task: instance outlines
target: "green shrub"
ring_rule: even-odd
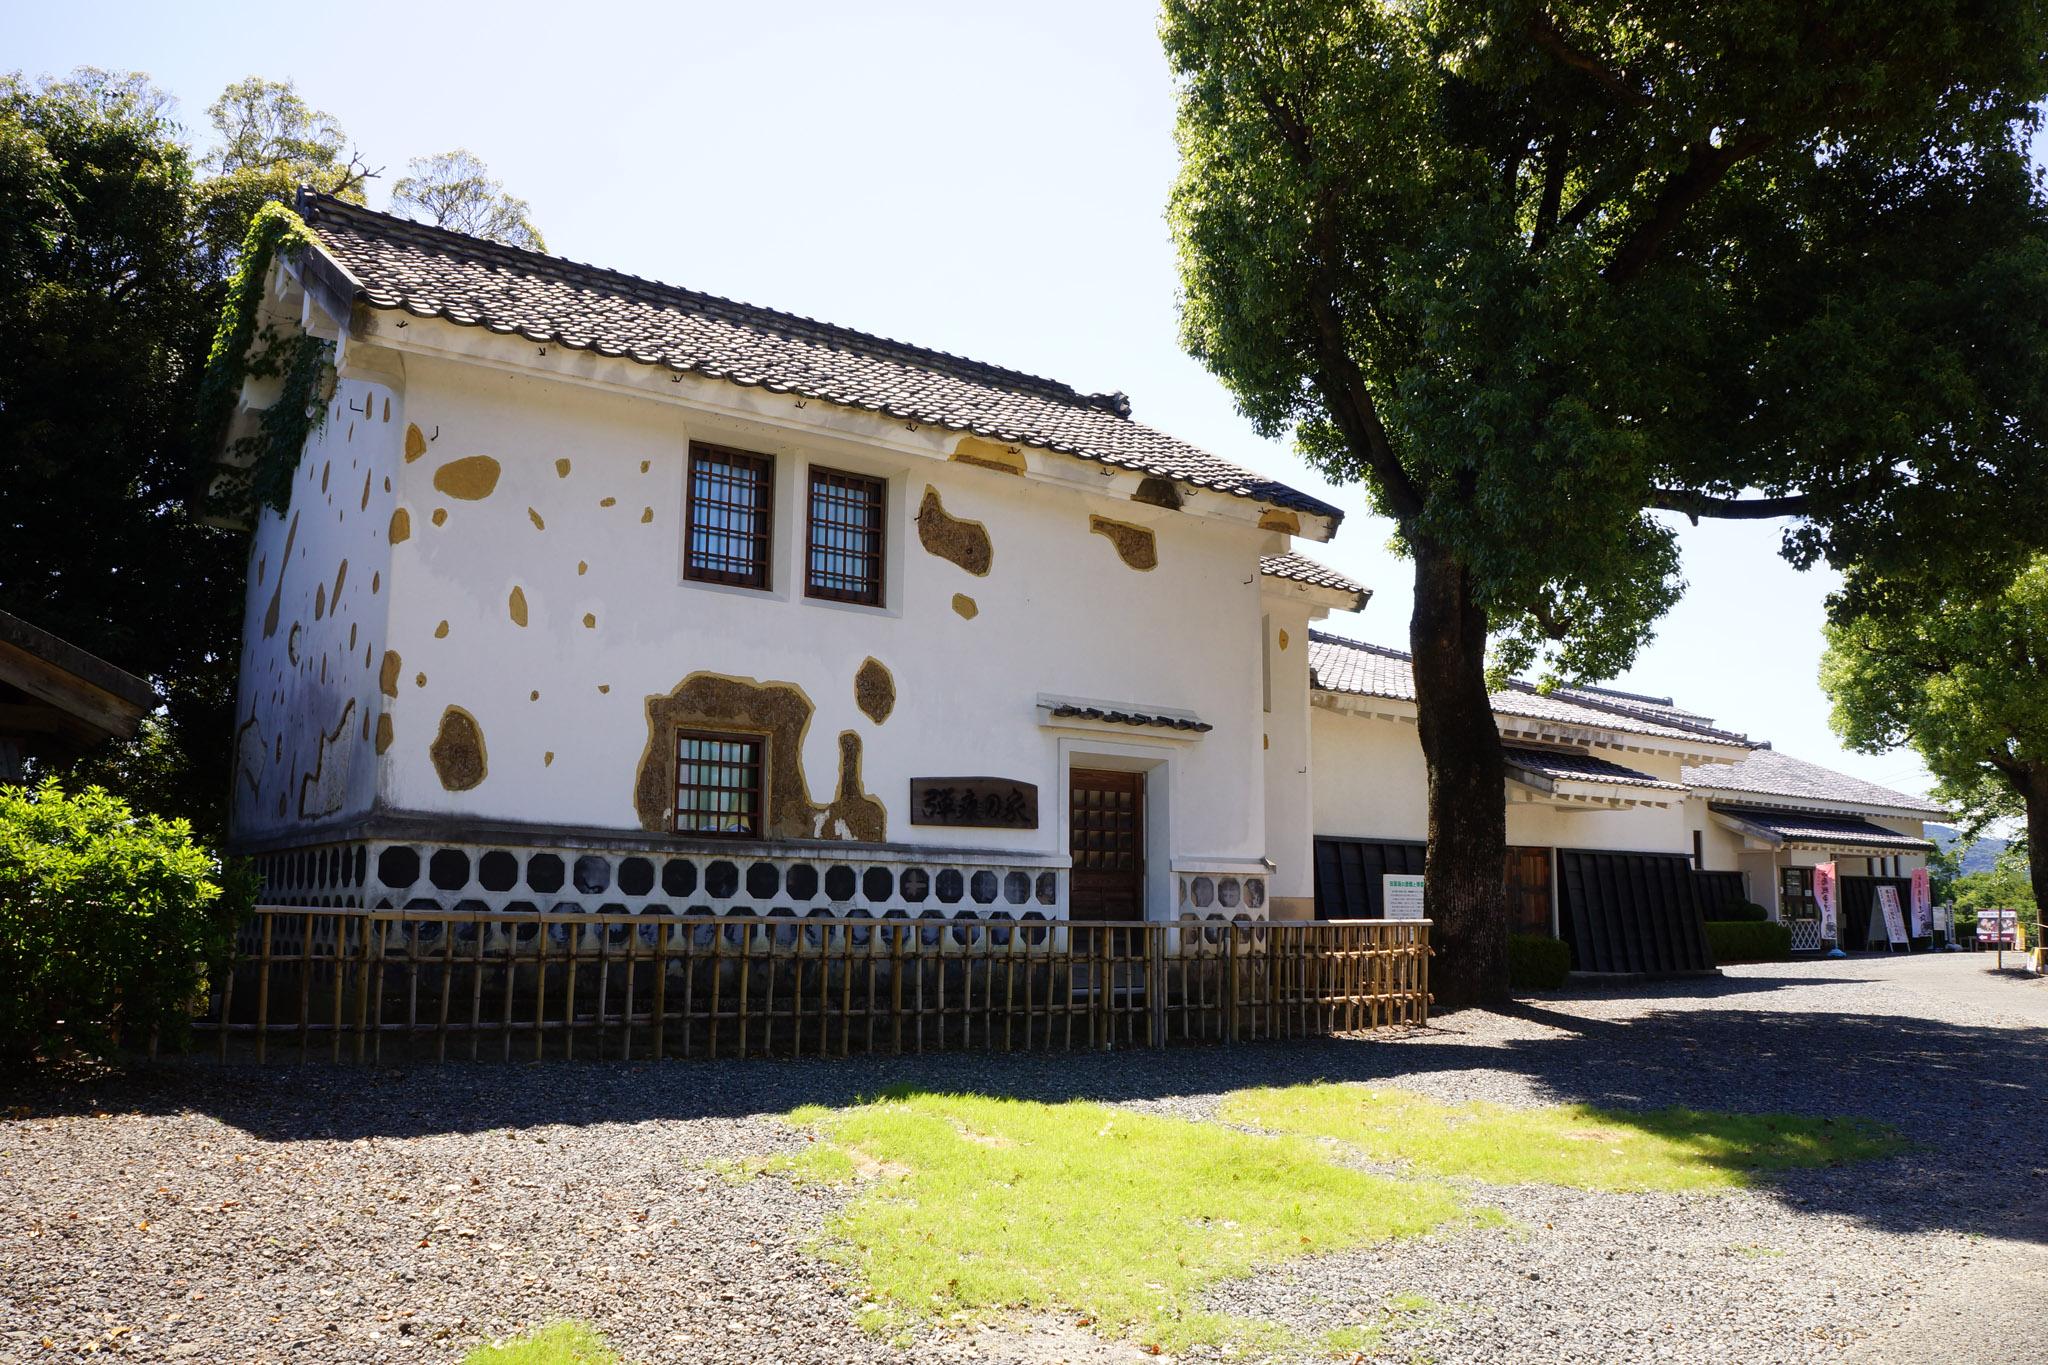
[[[1743,922],[1760,923],[1769,921],[1769,912],[1765,907],[1749,901],[1737,901],[1722,906],[1706,914],[1705,919],[1710,922]]]
[[[254,901],[256,880],[246,868],[226,867],[194,841],[186,821],[135,815],[123,801],[94,786],[70,796],[51,778],[34,790],[0,785],[0,1057],[19,1059],[73,1045],[94,1051],[145,1040],[153,1028],[173,1045],[182,1038],[192,1010],[204,1000],[209,979],[227,964],[235,928]]]
[[[1772,962],[1789,960],[1791,952],[1791,931],[1781,923],[1737,921],[1708,921],[1704,928],[1717,965],[1748,962]]]
[[[1570,949],[1561,940],[1547,936],[1518,934],[1510,937],[1508,945],[1510,980],[1513,990],[1550,990],[1560,988],[1565,982],[1571,967]]]

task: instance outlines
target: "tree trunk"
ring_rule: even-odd
[[[1428,839],[1425,895],[1436,959],[1430,978],[1438,1008],[1501,1004],[1508,999],[1507,912],[1504,879],[1506,844],[1503,752],[1485,681],[1487,624],[1484,611],[1476,605],[1467,570],[1432,540],[1412,539],[1416,570],[1411,635],[1420,737],[1428,772]]]
[[[2034,763],[2026,768],[2020,786],[2027,834],[2030,880],[2037,909],[2048,911],[2048,764]]]

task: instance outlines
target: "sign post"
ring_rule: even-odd
[[[1838,912],[1838,885],[1837,866],[1833,861],[1815,866],[1813,870],[1813,893],[1820,917],[1820,936],[1823,942],[1831,945],[1826,956],[1837,958],[1847,957],[1839,943],[1837,930]]]
[[[1386,920],[1420,920],[1425,917],[1424,904],[1425,878],[1420,874],[1383,874],[1383,913]]]
[[[1875,901],[1866,938],[1866,947],[1874,946],[1881,941],[1889,948],[1896,948],[1911,952],[1904,916],[1896,887],[1882,884],[1875,889]]]

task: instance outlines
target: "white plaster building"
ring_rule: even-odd
[[[275,268],[267,320],[333,341],[337,384],[281,512],[260,512],[250,546],[233,822],[241,846],[264,857],[270,899],[331,904],[1023,916],[1307,913],[1312,894],[1306,776],[1308,623],[1364,590],[1284,557],[1291,538],[1328,539],[1337,510],[1129,420],[1128,402],[912,346],[409,223],[322,197],[300,203],[317,243]],[[243,423],[269,396],[251,383]]]

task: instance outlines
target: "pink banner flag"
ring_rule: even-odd
[[[1813,893],[1820,917],[1820,936],[1823,941],[1834,942],[1838,940],[1837,929],[1837,865],[1833,862],[1816,865],[1813,871]]]
[[[1926,867],[1913,869],[1910,875],[1910,895],[1912,932],[1915,937],[1930,937],[1933,931],[1930,873]]]

